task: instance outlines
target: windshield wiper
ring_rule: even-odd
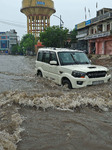
[[[75,59],[72,53],[69,55],[71,55],[73,60],[74,60],[75,64],[79,64]]]

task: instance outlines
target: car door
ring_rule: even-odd
[[[56,54],[56,52],[50,52],[50,61],[55,61],[58,63],[55,65],[50,65],[49,70],[50,79],[57,83],[59,82],[59,70],[58,72],[59,68],[59,65],[58,60]]]
[[[42,59],[43,63],[42,68],[43,69],[43,73],[45,78],[50,78],[49,75],[50,63],[49,64],[50,60],[50,52],[48,51],[44,51],[43,54],[43,61]]]

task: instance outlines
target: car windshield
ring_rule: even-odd
[[[65,52],[58,52],[58,54],[61,66],[62,65],[67,65],[82,64],[90,64],[90,62],[85,53],[81,52],[76,52],[70,51],[72,52],[67,52],[63,51]]]

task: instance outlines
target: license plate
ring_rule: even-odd
[[[93,81],[92,84],[93,85],[103,84],[105,82],[102,80],[100,81]]]

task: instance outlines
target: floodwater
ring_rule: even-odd
[[[70,90],[65,87],[61,87],[50,81],[42,78],[37,78],[35,74],[35,57],[18,56],[0,55],[0,150],[65,150],[112,150],[112,80],[107,84],[86,87],[81,89],[74,89]],[[98,63],[107,66],[111,70],[112,75],[112,59],[108,60],[99,60]]]

